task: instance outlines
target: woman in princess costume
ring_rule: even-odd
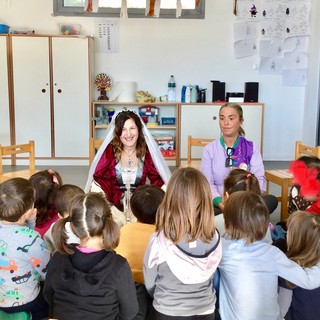
[[[99,149],[90,168],[88,178],[85,189],[86,192],[90,191],[97,191],[102,189],[105,194],[108,201],[121,211],[126,209],[126,205],[129,201],[123,198],[137,187],[146,184],[148,179],[151,185],[162,186],[167,183],[171,175],[170,169],[167,166],[158,146],[139,115],[135,112],[130,110],[125,109],[113,116],[111,123],[108,127],[105,140]]]

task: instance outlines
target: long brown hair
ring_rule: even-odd
[[[117,247],[120,239],[120,231],[118,226],[112,217],[110,207],[104,196],[98,193],[87,193],[89,194],[77,196],[74,200],[72,204],[69,217],[58,220],[55,224],[53,228],[54,242],[57,249],[61,254],[72,254],[73,252],[72,248],[67,245],[68,237],[66,233],[65,225],[69,220],[71,228],[75,235],[82,240],[94,237],[102,237],[103,239],[104,248],[110,251]]]
[[[211,193],[209,184],[205,176],[199,170],[192,168],[181,168],[176,170],[170,178],[164,198],[158,209],[156,219],[156,232],[163,231],[165,236],[175,244],[179,242],[184,236],[188,236],[188,241],[194,241],[199,239],[207,243],[213,238],[215,231],[214,213]]]
[[[287,244],[288,248],[287,252],[287,256],[292,260],[299,264],[301,267],[306,268],[312,267],[320,261],[320,215],[308,212],[302,211],[296,211],[290,215],[287,221]]]
[[[34,207],[37,208],[37,212],[36,225],[43,225],[47,221],[51,219],[55,213],[48,211],[55,208],[53,208],[55,196],[58,189],[62,184],[62,180],[59,174],[52,170],[44,170],[36,173],[32,175],[29,179],[31,183],[35,190],[35,200]]]
[[[122,111],[116,116],[115,121],[114,136],[112,142],[111,142],[115,149],[115,155],[117,160],[120,161],[121,157],[121,154],[123,150],[123,144],[120,139],[124,125],[127,120],[132,119],[135,123],[138,129],[138,136],[136,150],[136,154],[137,158],[141,158],[145,155],[146,151],[146,142],[142,131],[143,127],[141,120],[135,112],[125,110],[127,111]]]
[[[232,193],[226,201],[223,213],[224,217],[226,230],[233,240],[238,240],[243,239],[248,245],[256,241],[261,240],[265,237],[268,226],[270,214],[261,196],[249,191],[237,191]]]
[[[243,111],[242,107],[238,104],[234,103],[226,103],[220,107],[219,114],[220,115],[221,110],[224,108],[231,108],[235,110],[238,114],[241,122],[244,121],[243,115]],[[242,126],[240,126],[239,129],[239,135],[241,136],[245,136],[245,132]]]

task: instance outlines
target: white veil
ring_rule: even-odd
[[[165,184],[167,184],[171,176],[171,172],[165,161],[161,152],[157,144],[141,118],[134,110],[129,110],[134,112],[138,115],[143,126],[142,132],[143,132],[149,151],[155,166],[157,170]],[[111,122],[108,126],[106,134],[106,138],[98,150],[95,156],[89,171],[87,180],[85,188],[85,192],[89,192],[93,181],[93,175],[95,171],[97,165],[106,148],[113,138],[114,135],[115,121],[116,116],[121,112],[126,111],[130,111],[124,107],[122,110],[114,114]]]

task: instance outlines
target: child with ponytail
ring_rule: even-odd
[[[44,295],[50,307],[49,311],[50,317],[61,320],[68,319],[88,319],[92,320],[99,319],[133,319],[138,311],[138,306],[135,288],[130,268],[126,260],[122,256],[115,254],[114,249],[118,246],[120,233],[119,228],[112,218],[110,208],[107,201],[100,193],[89,193],[75,198],[71,208],[69,217],[58,220],[53,228],[54,241],[58,251],[53,256],[50,261],[44,288]],[[71,229],[80,240],[80,245],[67,243],[68,238],[65,226],[69,221]]]

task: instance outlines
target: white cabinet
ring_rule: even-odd
[[[8,80],[8,72],[7,49],[7,42],[8,36],[0,36],[0,144],[5,145],[10,145],[10,126],[9,105],[9,101]]]
[[[49,55],[49,38],[45,37],[12,37],[12,57],[14,108],[15,120],[15,139],[17,144],[24,143],[30,140],[35,140],[36,152],[36,157],[51,157],[51,121],[50,98],[50,78]]]
[[[187,141],[188,135],[192,135],[193,137],[220,139],[219,114],[219,110],[222,104],[222,103],[209,103],[207,104],[181,104],[180,116],[181,126],[180,124],[181,132],[180,136],[181,138],[181,160],[187,159]],[[249,140],[256,142],[262,153],[262,142],[263,122],[264,104],[260,103],[239,103],[242,107],[244,120],[243,125],[245,132],[245,137]],[[192,152],[193,157],[201,159],[203,148],[195,148]]]
[[[173,137],[174,142],[173,151],[171,144],[165,143],[164,149],[171,149],[169,150],[161,150],[166,160],[169,160],[169,165],[179,166],[180,162],[180,151],[179,122],[178,117],[179,107],[179,103],[137,103],[111,102],[100,100],[92,102],[91,119],[91,137],[98,139],[104,139],[108,125],[109,124],[104,123],[109,121],[105,117],[109,108],[114,109],[116,113],[124,107],[135,111],[139,113],[139,107],[143,107],[140,111],[145,111],[146,107],[154,106],[158,108],[158,124],[154,125],[147,123],[147,127],[153,136],[165,139],[168,137]],[[164,125],[162,121],[164,117],[168,121],[175,120],[175,123]]]
[[[54,159],[84,159],[88,157],[89,113],[92,83],[90,73],[90,38],[84,38],[53,36],[12,36],[12,59],[13,81],[15,125],[15,137],[16,143],[22,143],[29,140],[35,140],[37,158]]]

